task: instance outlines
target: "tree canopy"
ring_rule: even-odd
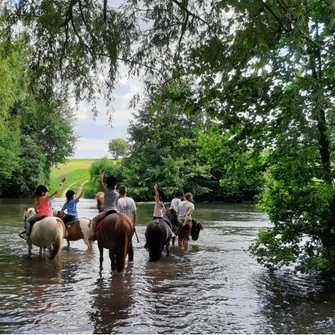
[[[115,138],[117,139],[112,139],[109,143],[108,148],[109,146],[109,151],[115,159],[123,157],[124,157],[127,155],[128,151],[128,141],[122,138]]]

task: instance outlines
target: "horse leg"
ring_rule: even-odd
[[[87,245],[88,249],[92,249],[93,245],[93,241],[91,241],[87,238],[83,238],[84,243]]]
[[[111,249],[109,249],[109,255],[111,262],[111,267],[113,274],[114,272],[116,267],[115,256],[115,252]]]
[[[166,245],[166,256],[169,256],[169,241]]]
[[[175,245],[175,241],[176,237],[173,237],[172,240],[172,245]]]
[[[67,250],[71,249],[70,248],[70,242],[67,238]]]
[[[39,255],[41,258],[42,255],[43,247],[40,247],[39,251]]]
[[[30,257],[31,256],[32,244],[29,238],[28,243],[28,256]]]
[[[99,256],[100,264],[100,272],[103,268],[103,247],[102,247],[99,245],[98,244],[99,252],[100,258]]]

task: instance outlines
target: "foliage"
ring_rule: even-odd
[[[13,197],[24,196],[33,194],[36,186],[40,183],[49,183],[50,166],[64,161],[65,157],[73,155],[76,138],[72,128],[73,114],[64,102],[56,99],[51,92],[47,94],[38,90],[31,90],[27,59],[31,51],[25,40],[17,40],[11,49],[4,42],[0,44],[0,70],[3,80],[0,89],[0,95],[2,102],[0,109],[0,188],[2,196]]]
[[[109,151],[113,156],[115,159],[121,158],[126,156],[128,152],[128,144],[127,140],[120,138],[115,138],[117,139],[112,139],[109,143]]]
[[[174,102],[165,99],[165,95],[170,90],[179,89],[172,86],[162,90],[160,94],[153,94],[145,105],[135,116],[136,121],[132,121],[128,130],[130,137],[130,156],[124,160],[124,173],[127,186],[132,187],[132,191],[136,198],[152,200],[153,185],[157,182],[161,190],[170,198],[179,188],[191,192],[196,196],[208,192],[208,188],[203,186],[202,182],[210,176],[209,167],[201,157],[197,155],[197,133],[202,125],[202,116],[191,116],[187,114],[182,103]]]
[[[99,179],[101,172],[102,168],[106,167],[105,178],[112,175],[116,178],[119,186],[123,185],[124,179],[123,170],[121,162],[105,158],[103,159],[97,160],[94,162],[92,164],[89,171],[90,175],[89,183],[87,185],[88,189],[85,193],[86,197],[91,197],[93,198],[96,193],[102,191],[100,186]]]

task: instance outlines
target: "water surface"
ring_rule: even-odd
[[[17,235],[22,229],[24,208],[33,204],[31,199],[0,200],[0,333],[202,333],[324,333],[335,332],[335,298],[334,289],[326,285],[316,278],[290,275],[284,273],[272,274],[260,266],[246,251],[255,238],[259,228],[269,227],[268,219],[251,205],[196,205],[195,217],[205,225],[197,242],[191,241],[190,251],[184,252],[172,246],[170,255],[155,263],[148,262],[148,254],[143,247],[145,226],[152,214],[153,204],[138,204],[138,232],[140,244],[134,238],[135,262],[126,264],[125,276],[112,278],[107,250],[105,251],[104,268],[99,276],[99,255],[96,242],[92,251],[88,251],[83,241],[71,242],[70,251],[64,248],[60,262],[48,260],[47,255],[39,257],[38,248],[34,246],[32,257],[27,257],[27,244]],[[80,216],[92,218],[96,213],[94,200],[82,199],[79,205]],[[62,200],[56,199],[54,205],[62,205]]]

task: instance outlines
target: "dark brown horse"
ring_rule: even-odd
[[[149,257],[152,262],[158,261],[161,257],[162,251],[166,245],[166,255],[169,256],[169,247],[172,236],[171,230],[163,219],[153,219],[148,223],[145,233],[146,241],[145,248],[147,248],[149,252]]]
[[[125,259],[128,252],[128,247],[133,235],[134,231],[133,225],[131,221],[127,215],[122,213],[113,213],[108,215],[103,221],[101,227],[97,230],[96,234],[100,256],[100,270],[102,270],[103,260],[103,248],[109,249],[109,255],[111,262],[111,267],[113,274],[123,273],[125,266]]]
[[[179,224],[180,224],[178,220],[178,215],[174,209],[172,208],[166,210],[166,216],[170,221],[172,225],[172,229],[173,233],[177,235],[178,233]],[[174,246],[176,237],[173,237],[172,240],[172,246],[173,244]]]

